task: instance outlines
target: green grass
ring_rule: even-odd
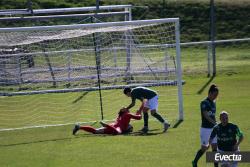
[[[171,128],[167,134],[161,134],[161,125],[155,121],[150,121],[151,129],[156,129],[146,136],[136,135],[108,136],[104,136],[100,135],[96,136],[81,132],[76,137],[71,135],[72,126],[68,126],[49,128],[42,128],[14,131],[0,132],[0,160],[1,166],[66,166],[85,166],[89,167],[94,166],[135,166],[139,167],[162,166],[176,167],[183,166],[189,166],[192,159],[199,146],[199,129],[200,121],[199,102],[207,95],[207,87],[202,93],[197,94],[209,80],[208,78],[196,76],[197,77],[185,77],[186,83],[184,86],[184,98],[185,120],[178,128]],[[225,110],[229,112],[231,121],[238,124],[245,135],[245,139],[241,146],[241,150],[250,151],[250,146],[248,138],[250,134],[249,127],[249,114],[250,103],[249,105],[250,91],[249,87],[250,81],[250,76],[246,73],[229,75],[223,74],[216,77],[212,82],[218,84],[220,89],[220,94],[217,101],[218,111]],[[133,122],[136,132],[142,125],[142,121]],[[212,167],[212,164],[206,164],[204,156],[200,162],[200,166]],[[246,167],[250,164],[240,164],[239,167]]]
[[[105,167],[113,166],[124,167],[130,166],[143,167],[159,166],[174,167],[185,167],[191,166],[191,162],[200,146],[199,135],[200,117],[199,104],[202,99],[207,96],[208,87],[210,83],[215,83],[219,86],[220,92],[217,102],[217,118],[220,111],[225,110],[230,113],[230,120],[238,125],[245,135],[245,139],[240,147],[242,151],[250,151],[250,145],[249,140],[250,132],[249,125],[250,91],[249,87],[250,83],[250,72],[249,49],[218,49],[218,75],[212,80],[206,77],[205,73],[198,71],[205,68],[206,62],[204,58],[201,54],[203,50],[192,50],[194,54],[190,55],[188,51],[183,50],[183,55],[184,79],[187,83],[183,86],[184,110],[184,116],[185,120],[176,128],[170,128],[167,134],[162,134],[162,125],[152,119],[150,122],[150,129],[152,129],[148,135],[139,135],[135,133],[130,135],[113,136],[88,134],[81,131],[76,136],[72,136],[72,125],[66,126],[42,128],[0,132],[0,164],[4,167],[24,167],[28,166],[43,167],[64,167],[73,166],[96,167],[100,166]],[[88,113],[84,111],[85,105],[96,104],[94,100],[98,96],[90,93],[78,103],[73,103],[82,93],[73,93],[65,95],[55,95],[51,94],[47,95],[23,96],[22,101],[17,97],[10,97],[16,104],[10,103],[6,98],[0,97],[1,114],[7,109],[11,117],[15,116],[11,111],[18,110],[22,110],[25,106],[27,110],[36,96],[41,96],[40,101],[36,101],[37,108],[42,109],[38,113],[44,110],[50,111],[54,109],[56,111],[55,115],[49,115],[45,112],[41,114],[45,117],[41,120],[48,120],[57,114],[65,112],[65,120],[67,120],[67,110],[79,110],[83,111],[76,114],[74,122],[88,114],[95,119],[99,116],[94,113]],[[105,91],[106,99],[112,99],[111,111],[117,106],[116,102],[118,101],[120,105],[126,105],[130,101],[114,90],[110,96]],[[133,121],[132,123],[136,132],[142,127],[144,121]],[[199,161],[199,166],[206,167],[212,167],[213,165],[205,162],[205,156]],[[164,107],[160,107],[160,112],[165,114],[169,118],[173,118],[173,113],[164,113]],[[16,116],[16,121],[26,121],[21,114]],[[115,112],[108,113],[108,118],[115,118]],[[48,107],[46,101],[48,98],[50,103],[56,106]],[[248,167],[250,164],[240,164],[239,167]],[[200,63],[204,64],[197,68],[196,63]],[[62,105],[57,105],[60,101],[65,101]],[[190,71],[186,72],[187,67],[190,67]],[[98,123],[93,126],[100,127]],[[0,122],[0,126],[3,126],[3,122]],[[194,61],[189,61],[192,57]],[[175,123],[171,120],[172,125]]]
[[[157,122],[151,121],[152,129],[158,129],[152,132],[152,135],[144,136],[135,136],[131,135],[125,136],[99,136],[89,135],[85,133],[80,133],[75,137],[71,135],[71,126],[63,127],[36,129],[17,131],[1,132],[1,143],[0,148],[1,162],[2,166],[82,166],[84,163],[84,166],[128,166],[185,166],[189,164],[196,150],[199,146],[199,135],[198,133],[200,121],[200,117],[198,103],[206,94],[206,90],[201,94],[196,94],[207,81],[207,78],[197,77],[199,78],[186,78],[187,83],[184,87],[185,117],[185,121],[176,129],[172,129],[166,134],[160,134],[161,130],[161,126]],[[223,109],[227,110],[231,116],[231,120],[239,125],[245,134],[246,137],[249,136],[249,125],[248,121],[249,115],[247,112],[250,106],[248,102],[250,92],[248,88],[250,80],[249,75],[218,76],[213,82],[217,83],[220,87],[221,92],[217,103],[219,111]],[[250,146],[246,139],[242,144],[241,150],[249,150]],[[135,129],[137,130],[142,126],[142,121],[134,122]],[[212,166],[205,164],[204,157],[201,162],[203,166]],[[236,87],[240,89],[231,89]],[[240,166],[247,166],[246,164]]]

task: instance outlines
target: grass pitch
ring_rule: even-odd
[[[208,78],[202,74],[194,75],[184,75],[184,79],[186,83],[183,88],[184,104],[184,116],[185,120],[176,128],[170,128],[167,133],[162,133],[162,125],[152,119],[149,123],[151,130],[148,135],[141,135],[136,132],[143,126],[143,121],[132,121],[135,133],[128,135],[113,136],[103,135],[93,135],[81,131],[75,136],[71,135],[73,126],[67,126],[43,128],[38,128],[22,130],[0,132],[0,163],[2,167],[67,167],[71,166],[78,167],[82,166],[87,167],[108,167],[112,166],[117,167],[153,167],[157,166],[172,167],[186,167],[191,166],[191,162],[200,146],[199,136],[200,116],[199,104],[202,99],[206,97],[209,84],[215,83],[219,86],[220,92],[217,102],[217,119],[220,111],[225,110],[229,112],[230,116],[230,121],[237,124],[244,133],[245,139],[239,148],[243,151],[250,151],[250,147],[249,138],[250,134],[249,123],[250,114],[249,110],[250,106],[250,91],[249,87],[250,83],[250,63],[249,54],[244,53],[242,60],[241,56],[231,57],[227,59],[220,58],[218,63],[224,65],[223,68],[218,67],[220,73],[214,78]],[[199,162],[199,166],[206,167],[212,167],[213,164],[205,162],[205,155]],[[242,163],[238,167],[248,167],[250,164]],[[184,67],[189,62],[183,61]],[[237,57],[237,65],[233,60]],[[100,127],[98,123],[93,126]]]

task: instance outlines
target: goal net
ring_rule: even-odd
[[[159,112],[165,116],[170,122],[177,119],[183,119],[182,111],[181,80],[180,54],[179,41],[179,20],[174,18],[172,19],[166,19],[131,21],[86,24],[28,27],[6,28],[0,28],[0,105],[1,109],[0,114],[0,130],[63,125],[87,122],[93,122],[101,119],[108,120],[114,119],[118,110],[122,107],[130,104],[130,99],[125,97],[122,92],[123,87],[131,87],[140,86],[151,87],[159,93]],[[135,108],[130,112],[134,112]]]

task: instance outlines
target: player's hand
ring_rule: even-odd
[[[136,115],[141,115],[142,111],[141,110],[137,110]]]
[[[236,143],[233,147],[233,150],[236,151],[239,149],[239,145],[237,144]]]

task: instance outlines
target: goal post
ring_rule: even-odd
[[[182,82],[182,76],[180,54],[180,43],[179,22],[179,18],[169,18],[165,19],[143,20],[84,24],[28,27],[0,28],[0,96],[1,100],[0,105],[2,109],[0,113],[0,130],[7,129],[73,124],[76,122],[89,122],[99,120],[102,118],[109,120],[114,119],[118,110],[129,103],[129,100],[123,95],[121,90],[125,87],[129,87],[142,86],[151,87],[159,93],[159,110],[169,121],[179,120],[183,120]],[[31,58],[33,63],[29,64]]]

